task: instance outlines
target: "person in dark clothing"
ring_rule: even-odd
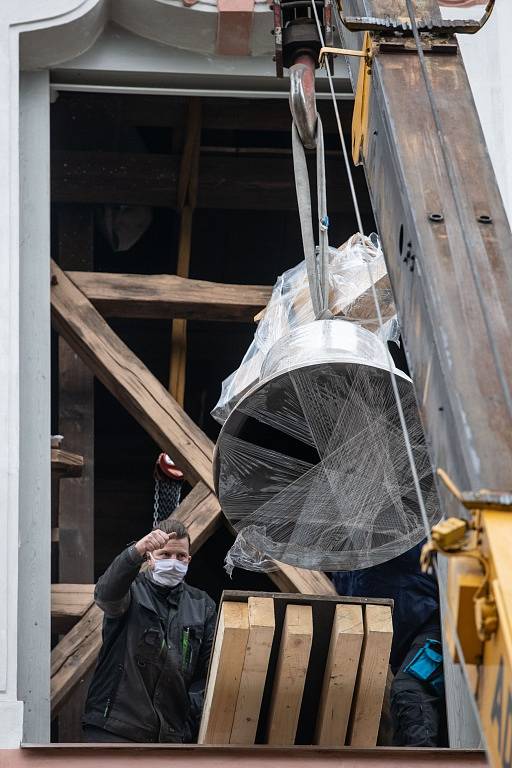
[[[441,639],[438,585],[435,577],[421,572],[420,561],[423,542],[400,556],[382,564],[357,571],[332,573],[332,579],[339,595],[382,598],[392,598],[394,602],[393,617],[394,632],[390,658],[390,666],[394,677],[391,689],[391,713],[393,721],[393,741],[396,746],[421,746],[425,747],[444,746],[446,739],[444,685],[438,682],[442,671],[442,662],[437,662],[436,685],[417,676],[415,659],[430,639],[434,657],[440,648]]]
[[[96,585],[95,601],[105,614],[103,626],[103,643],[90,687],[82,721],[86,740],[92,742],[163,742],[182,743],[196,740],[202,711],[207,672],[216,623],[216,604],[206,593],[187,584],[183,581],[190,561],[190,539],[184,526],[177,521],[170,521],[126,549],[115,559]]]

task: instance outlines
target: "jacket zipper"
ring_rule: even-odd
[[[103,715],[104,719],[106,719],[110,712],[115,701],[117,690],[121,680],[122,673],[124,669],[123,665],[119,665],[119,677],[116,683],[111,692],[110,696],[108,697]]]

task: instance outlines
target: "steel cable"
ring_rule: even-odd
[[[427,540],[431,542],[431,532],[422,491],[417,470],[394,371],[394,364],[387,343],[385,346],[390,377],[406,448]],[[461,664],[464,678],[470,694],[471,705],[475,719],[479,727],[481,739],[487,749],[479,712],[475,698],[471,693],[471,687],[463,650],[458,635],[456,623],[448,599],[443,581],[440,579],[437,562],[433,560],[433,564],[445,613]],[[325,63],[342,150],[356,217],[360,233],[364,236],[364,230],[360,213],[360,209],[353,181],[352,170],[342,129],[338,106],[335,93],[333,79],[328,59],[326,56]],[[371,288],[379,325],[382,330],[383,325],[382,316],[374,282],[370,263],[367,262]],[[325,47],[322,29],[315,4],[311,3],[322,47]],[[335,14],[336,22],[340,38],[342,37],[337,14]],[[411,20],[417,33],[416,21],[411,15]],[[410,16],[411,12],[410,0],[406,0]]]

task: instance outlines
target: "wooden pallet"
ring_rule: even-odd
[[[344,746],[371,747],[376,745],[387,676],[392,637],[392,601],[357,598],[312,596],[292,594],[227,591],[222,597],[199,737],[200,744],[243,744],[265,743],[275,745],[314,744],[325,746]]]

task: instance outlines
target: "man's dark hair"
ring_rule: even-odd
[[[191,542],[189,534],[186,528],[181,521],[171,518],[166,519],[157,526],[166,533],[175,533],[177,539],[182,539],[187,538],[189,545],[189,549],[191,546]]]

